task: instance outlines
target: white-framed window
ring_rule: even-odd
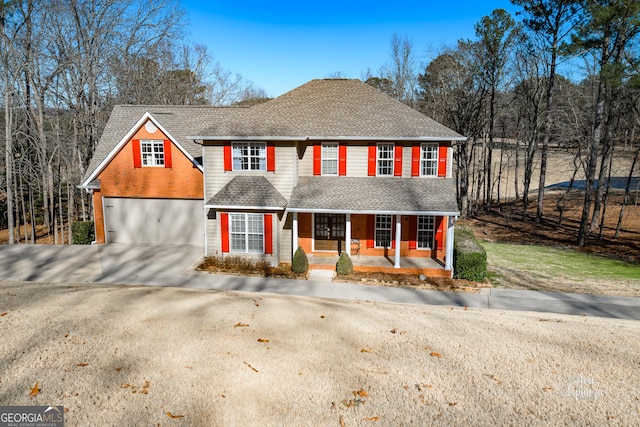
[[[229,234],[230,252],[241,253],[264,253],[264,218],[263,214],[249,213],[229,213]]]
[[[375,215],[375,247],[380,248],[387,248],[391,247],[392,235],[392,215]]]
[[[394,176],[394,143],[378,143],[377,146],[377,176]]]
[[[421,176],[437,176],[438,168],[438,144],[422,144],[421,147],[420,168],[420,172]]]
[[[322,163],[322,175],[329,175],[338,176],[338,143],[322,143],[322,151],[321,155]]]
[[[417,222],[417,249],[432,249],[434,240],[434,231],[435,217],[431,216],[419,215]]]
[[[141,140],[140,143],[141,154],[141,158],[142,166],[165,166],[164,147],[164,140]]]
[[[232,161],[234,171],[266,171],[266,143],[262,142],[232,142]]]

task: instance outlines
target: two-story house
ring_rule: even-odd
[[[466,138],[360,81],[343,79],[325,79],[312,81],[266,103],[246,108],[129,106],[115,107],[81,187],[93,192],[97,242],[183,243],[203,245],[206,256],[240,255],[268,260],[272,264],[289,263],[298,245],[310,256],[310,263],[333,265],[341,250],[351,254],[356,269],[393,269],[447,276],[452,272],[454,219],[459,215],[452,172],[452,142]]]

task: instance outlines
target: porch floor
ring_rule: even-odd
[[[381,256],[361,256],[353,255],[351,258],[355,272],[380,272],[400,274],[424,274],[428,276],[443,277],[451,277],[451,272],[444,269],[444,264],[440,260],[424,257],[400,257],[400,268],[394,268],[394,258]],[[334,270],[339,257],[336,255],[323,255],[311,254],[308,258],[310,269],[327,269]]]

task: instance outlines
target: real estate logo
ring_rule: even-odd
[[[0,427],[64,427],[64,406],[0,406]]]

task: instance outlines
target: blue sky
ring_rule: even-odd
[[[504,8],[513,13],[517,10],[508,0],[406,1],[304,1],[290,1],[218,0],[208,1],[182,0],[188,15],[191,41],[206,45],[210,54],[226,69],[239,74],[265,90],[270,97],[275,97],[315,78],[322,78],[338,72],[349,78],[360,78],[368,68],[374,73],[390,60],[390,39],[394,33],[412,41],[418,63],[425,63],[442,45],[454,45],[458,39],[475,38],[474,24],[497,8]]]

